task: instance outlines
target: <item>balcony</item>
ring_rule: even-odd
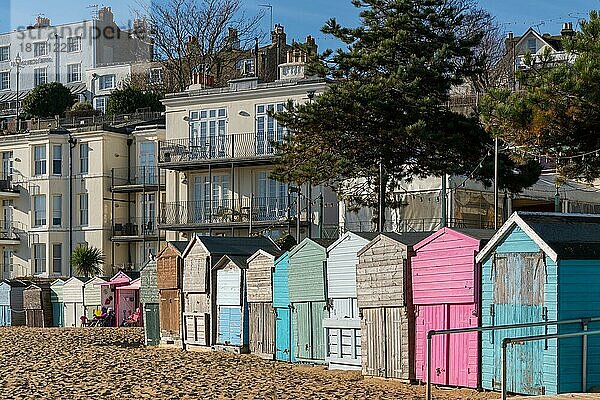
[[[223,167],[230,166],[233,162],[237,165],[262,165],[272,163],[277,150],[271,144],[276,141],[281,141],[284,133],[270,131],[262,133],[229,133],[220,135],[164,141],[159,143],[159,165],[163,168],[181,171],[208,167],[209,165],[215,167]]]
[[[130,218],[126,219],[117,219],[113,221],[112,230],[112,240],[116,242],[137,242],[158,240],[159,236],[159,231],[156,219],[150,218]]]
[[[16,224],[12,222],[0,221],[0,246],[15,246],[20,244],[20,238],[17,233]]]
[[[240,199],[224,199],[212,201],[195,201],[163,203],[161,209],[161,214],[159,225],[161,229],[176,230],[192,230],[204,228],[221,228],[286,226],[288,222],[288,206],[287,199],[272,197],[247,197]],[[293,219],[296,212],[296,202],[292,201],[289,212]],[[305,216],[301,215],[301,222]],[[301,209],[306,208],[301,205]]]
[[[165,171],[158,170],[158,167],[145,167],[127,168],[114,168],[111,172],[111,190],[116,193],[150,192],[165,190]]]
[[[0,180],[0,199],[7,199],[18,198],[20,194],[19,190],[12,180],[12,177],[2,177]]]

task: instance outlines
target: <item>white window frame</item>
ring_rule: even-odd
[[[94,108],[97,110],[102,112],[103,114],[106,113],[106,110],[108,102],[108,97],[106,96],[99,96],[94,98]]]
[[[537,44],[537,40],[534,38],[530,38],[532,39],[528,39],[527,44],[527,48],[531,53],[532,54],[536,54],[539,49],[538,50]]]
[[[48,43],[44,41],[45,42],[35,42],[33,43],[33,47],[34,57],[43,57],[48,55]]]
[[[33,246],[33,252],[34,274],[37,275],[42,274],[47,271],[46,260],[46,243],[34,243]]]
[[[35,87],[48,83],[48,80],[47,67],[43,67],[39,68],[35,68],[34,71],[34,85]]]
[[[60,144],[56,144],[52,145],[52,175],[57,176],[61,176],[62,174],[62,145]],[[59,152],[57,156],[56,150],[59,149]]]
[[[79,218],[80,226],[84,227],[89,225],[89,198],[88,193],[80,193],[79,196]]]
[[[153,84],[163,83],[163,68],[151,68],[149,71],[149,81],[152,85]]]
[[[70,53],[81,52],[82,50],[82,37],[80,36],[74,36],[72,37],[68,37],[67,40],[67,52]]]
[[[3,252],[3,262],[4,268],[5,278],[10,278],[9,274],[13,272],[13,250],[11,249],[4,249]]]
[[[115,88],[116,86],[116,75],[114,74],[111,74],[107,75],[103,75],[98,78],[99,91],[100,90],[110,90]],[[106,84],[109,83],[111,84]]]
[[[81,63],[75,63],[71,64],[67,64],[67,83],[72,83],[81,82],[82,80],[82,67]],[[74,68],[76,68],[76,71],[74,71]]]
[[[80,174],[83,175],[88,175],[89,173],[89,153],[90,149],[88,143],[81,143],[80,146],[80,165],[79,163],[80,170]]]
[[[45,194],[41,195],[37,195],[33,196],[34,223],[34,227],[41,227],[46,226],[47,222],[46,213],[46,195]]]
[[[0,71],[0,90],[10,90],[11,85],[10,72],[11,71]]]
[[[8,62],[10,59],[10,46],[0,46],[0,62]]]
[[[61,227],[62,225],[62,195],[53,195],[52,198],[52,226],[55,227]]]
[[[33,147],[34,157],[34,176],[42,176],[46,175],[47,171],[47,156],[46,151],[47,149],[45,145],[37,145]],[[38,158],[38,150],[41,151]]]
[[[62,258],[63,248],[62,243],[53,243],[52,246],[52,274],[55,275],[61,275],[62,273]],[[59,248],[59,253],[57,258],[57,253],[56,249]],[[57,264],[58,266],[58,271],[57,268]],[[57,263],[58,260],[58,265]]]

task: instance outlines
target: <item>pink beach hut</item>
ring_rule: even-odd
[[[141,310],[140,297],[141,277],[132,281],[127,285],[116,287],[116,318],[117,326],[120,326],[137,311],[139,320],[138,326],[139,324],[141,327]]]
[[[100,283],[101,289],[101,306],[114,311],[116,316],[116,326],[120,326],[122,319],[118,312],[119,305],[119,301],[117,289],[121,287],[128,286],[132,283],[132,275],[136,275],[139,276],[139,272],[131,272],[127,273],[120,271],[107,282]],[[138,287],[138,300],[139,298],[139,285]],[[124,292],[123,295],[125,295],[129,292]]]
[[[480,266],[475,260],[475,256],[493,235],[494,230],[458,229],[443,228],[415,245],[414,249],[416,254],[412,259],[412,292],[416,315],[415,366],[416,378],[422,382],[426,380],[427,365],[426,354],[428,331],[480,326],[481,311],[480,288],[481,290]],[[432,342],[432,368],[431,379],[434,384],[475,388],[479,387],[479,333],[465,333],[462,334],[433,336]]]

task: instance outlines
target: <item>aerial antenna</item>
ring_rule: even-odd
[[[92,4],[86,7],[86,8],[91,10],[91,13],[92,19],[96,20],[98,19],[98,15],[99,5],[97,4]]]

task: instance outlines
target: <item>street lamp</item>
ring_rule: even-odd
[[[19,86],[20,68],[22,60],[22,59],[19,52],[15,58],[14,63],[16,67],[16,113],[17,131],[20,131],[20,123],[19,119],[20,109],[20,94],[19,90],[20,90]]]

